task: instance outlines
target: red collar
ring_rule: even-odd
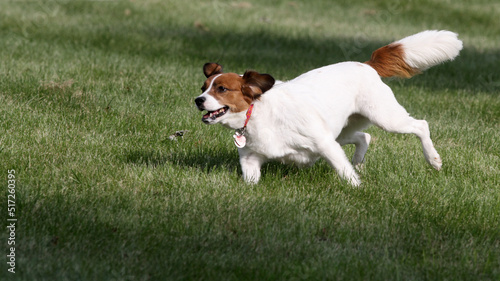
[[[246,128],[248,122],[251,116],[254,104],[251,104],[246,113],[246,118],[243,128]]]
[[[249,120],[251,116],[254,104],[251,104],[246,113],[246,119],[243,127],[237,130],[240,134],[241,135],[243,135],[245,131]]]

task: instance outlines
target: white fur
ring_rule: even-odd
[[[211,95],[209,93],[211,90],[215,81],[221,74],[218,74],[211,82],[209,86],[199,97],[203,97],[206,99],[204,103],[204,106],[206,110],[210,111],[214,111],[219,109],[224,106],[221,104]]]
[[[423,71],[446,60],[453,60],[459,53],[463,46],[462,41],[457,38],[458,34],[448,31],[443,31],[429,30],[418,33],[395,42],[403,45],[405,56],[405,62],[412,67]]]
[[[248,182],[258,182],[261,176],[260,169],[263,163],[270,160],[276,160],[304,165],[312,164],[321,157],[337,170],[340,176],[356,187],[361,183],[359,178],[341,146],[347,144],[355,144],[356,148],[352,161],[355,166],[362,163],[370,141],[370,135],[361,131],[372,124],[390,132],[415,134],[421,141],[425,158],[438,171],[443,163],[430,138],[430,131],[426,121],[413,119],[396,100],[391,90],[381,79],[375,70],[367,64],[355,62],[345,62],[319,68],[306,73],[290,81],[278,84],[262,95],[260,99],[254,102],[253,112],[247,126],[246,133],[247,143],[245,147],[238,149],[244,179]],[[449,32],[438,32],[428,31],[398,41],[406,49],[408,62],[419,69],[428,67],[456,56],[461,48],[456,42],[456,34]],[[242,128],[245,118],[245,112],[225,114],[219,122],[225,126],[234,129]]]

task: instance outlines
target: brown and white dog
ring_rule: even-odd
[[[360,184],[359,177],[340,146],[353,143],[356,147],[352,162],[355,166],[362,163],[370,141],[370,135],[361,131],[373,124],[389,132],[415,134],[421,141],[425,158],[430,165],[440,171],[442,161],[431,140],[428,124],[425,120],[417,120],[409,116],[407,112],[396,100],[392,91],[380,78],[396,76],[408,78],[424,70],[447,60],[453,60],[459,53],[462,48],[462,42],[457,38],[457,34],[449,31],[425,31],[392,43],[373,52],[371,59],[365,63],[353,62],[338,63],[309,71],[290,81],[277,84],[271,75],[250,71],[245,72],[243,76],[233,73],[223,73],[221,65],[214,63],[205,63],[203,70],[207,79],[202,88],[202,94],[195,99],[198,109],[208,111],[202,118],[203,122],[209,124],[219,123],[236,131],[235,140],[238,150],[244,179],[248,182],[258,183],[261,174],[260,169],[263,163],[270,160],[295,163],[299,165],[310,165],[322,156],[338,172],[340,176],[356,186]]]

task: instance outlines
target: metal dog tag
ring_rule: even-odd
[[[240,133],[238,132],[236,132],[233,136],[236,147],[241,148],[245,147],[246,143],[246,137]]]

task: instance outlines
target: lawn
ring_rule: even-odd
[[[496,0],[335,1],[325,0],[297,1],[265,0],[247,1],[137,1],[8,1],[0,1],[0,173],[4,188],[0,202],[4,230],[0,235],[3,256],[0,280],[500,280],[500,3]],[[220,62],[227,71],[240,73],[249,69],[272,74],[276,79],[287,80],[313,68],[346,60],[367,61],[374,49],[425,29],[453,30],[465,44],[457,60],[437,66],[410,80],[387,79],[399,102],[415,117],[429,122],[434,143],[443,160],[443,168],[439,173],[426,164],[416,136],[391,134],[374,127],[367,129],[373,138],[361,174],[362,185],[356,189],[340,179],[324,160],[305,170],[277,163],[265,164],[259,185],[244,184],[230,129],[204,125],[194,103],[204,80],[202,65],[210,60]],[[14,251],[15,269],[8,263]],[[348,157],[353,154],[353,147],[346,146]]]

